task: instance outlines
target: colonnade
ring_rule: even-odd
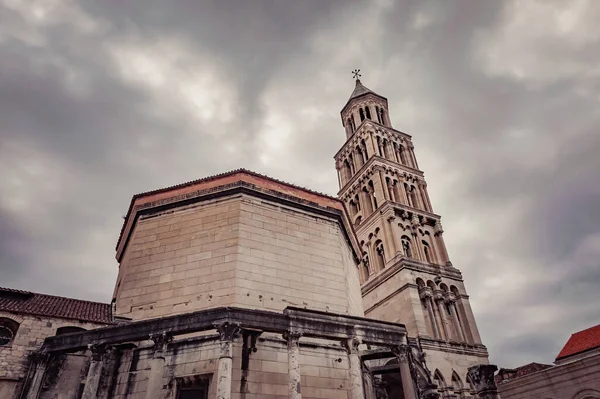
[[[457,308],[457,297],[453,292],[447,291],[437,288],[432,284],[420,285],[419,290],[419,295],[427,310],[428,317],[430,321],[430,327],[433,334],[433,338],[448,341],[452,341],[463,342],[473,344],[472,339],[468,333],[469,329],[465,319],[459,317],[459,312]]]

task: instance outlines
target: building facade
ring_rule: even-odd
[[[503,399],[600,399],[600,325],[573,334],[555,359],[555,365],[540,365],[535,363],[515,369],[501,369],[495,379]]]
[[[496,397],[492,377],[496,367],[488,365],[487,352],[480,339],[460,272],[449,261],[442,237],[440,217],[433,212],[409,136],[391,128],[386,99],[368,90],[358,80],[353,94],[341,113],[348,140],[335,157],[340,179],[339,199],[243,170],[235,171],[133,196],[116,248],[119,271],[110,308],[110,319],[100,328],[54,336],[48,335],[41,348],[28,355],[26,373],[19,377],[12,394],[14,398],[117,398],[318,399],[390,399]]]
[[[423,172],[419,169],[411,136],[393,128],[390,119],[387,99],[367,88],[357,78],[355,89],[340,113],[347,140],[335,156],[340,188],[339,195],[346,206],[359,242],[361,254],[360,277],[365,316],[369,318],[404,323],[409,335],[418,339],[443,396],[452,397],[466,397],[471,393],[466,371],[473,365],[488,363],[488,353],[482,343],[460,271],[452,265],[445,246],[440,216],[435,214],[428,194]]]

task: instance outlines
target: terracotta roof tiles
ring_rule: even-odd
[[[586,329],[573,334],[571,336],[556,358],[557,360],[583,352],[589,350],[600,347],[600,325]]]
[[[0,311],[29,314],[43,316],[80,320],[105,324],[113,324],[110,304],[101,303],[69,298],[36,293],[0,287]]]

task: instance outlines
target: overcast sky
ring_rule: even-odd
[[[419,164],[425,172],[435,212],[442,215],[450,258],[464,275],[482,336],[493,362],[509,368],[533,361],[551,363],[571,333],[600,323],[600,1],[594,1],[332,1],[192,1],[132,1],[0,0],[0,285],[46,293],[109,302],[117,270],[114,248],[131,195],[242,167],[334,195],[338,189],[333,157],[345,139],[339,112],[354,88],[350,70],[360,67],[364,85],[388,98],[393,126],[412,135]]]

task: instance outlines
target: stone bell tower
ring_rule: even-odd
[[[460,271],[450,261],[444,241],[440,216],[435,213],[429,198],[423,172],[419,169],[411,136],[392,127],[386,98],[370,90],[362,84],[357,73],[354,91],[341,111],[342,123],[346,133],[346,141],[335,157],[340,187],[339,196],[346,206],[361,247],[362,261],[360,275],[365,317],[405,324],[409,335],[415,339],[426,354],[428,367],[434,372],[434,379],[442,394],[467,398],[471,390],[466,369],[477,364],[488,363],[487,349],[482,344]]]

